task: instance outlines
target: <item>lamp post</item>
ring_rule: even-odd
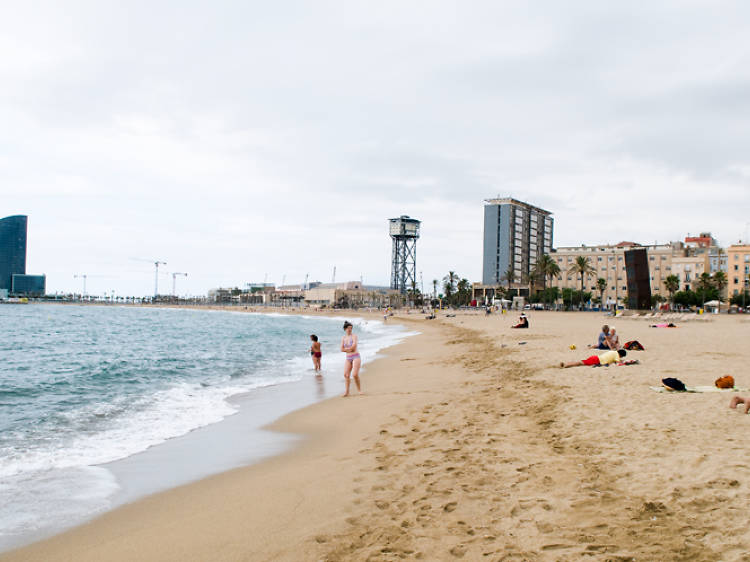
[[[617,315],[618,305],[618,285],[617,268],[617,264],[615,260],[615,264],[613,267],[614,274],[615,292],[614,314],[615,316]]]

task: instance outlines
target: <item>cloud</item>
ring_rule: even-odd
[[[189,272],[178,284],[188,293],[204,293],[212,285],[268,280],[329,279],[335,264],[338,279],[364,278],[367,283],[388,284],[390,251],[386,220],[404,213],[423,220],[423,235],[418,244],[418,267],[426,279],[442,277],[449,268],[472,280],[481,278],[482,200],[509,194],[555,212],[556,244],[589,244],[626,239],[667,241],[708,229],[723,243],[733,243],[746,230],[743,202],[748,192],[748,132],[741,117],[748,112],[750,64],[744,25],[750,10],[741,2],[675,2],[610,5],[593,2],[527,4],[480,2],[469,7],[452,2],[355,4],[334,2],[268,4],[239,2],[81,3],[8,6],[0,23],[0,80],[0,195],[14,206],[6,212],[30,215],[29,270],[49,272],[51,291],[78,289],[75,272],[101,276],[119,293],[149,294],[153,280],[148,264],[134,268],[129,256],[168,261],[167,270]]]

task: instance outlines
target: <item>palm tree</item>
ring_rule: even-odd
[[[713,278],[713,284],[717,289],[719,293],[719,312],[721,303],[723,289],[728,285],[728,280],[726,275],[723,271],[719,270],[714,273]]]
[[[702,309],[705,310],[705,296],[708,289],[712,288],[713,284],[713,280],[710,274],[704,271],[699,277],[697,281],[698,285],[701,290],[702,298]]]
[[[601,277],[597,279],[596,284],[597,288],[600,292],[600,310],[604,310],[604,306],[603,293],[607,286],[607,281],[605,278]]]
[[[471,288],[471,284],[468,279],[462,278],[457,283],[457,291],[458,293],[459,305],[468,304],[470,299],[467,299],[467,296],[469,296]]]
[[[548,254],[543,254],[537,261],[532,271],[533,276],[542,280],[542,290],[546,290],[546,281],[548,277],[552,278],[558,276],[560,273],[560,268],[556,261]]]
[[[437,279],[433,279],[432,283],[433,285],[433,299],[437,298],[437,287],[439,282]]]
[[[507,283],[507,289],[506,296],[510,294],[511,286],[515,281],[515,273],[513,268],[509,267],[502,277],[502,280],[505,280]]]
[[[673,303],[674,293],[679,289],[680,281],[679,277],[675,274],[671,274],[665,278],[664,283],[665,287],[669,293],[670,297],[670,307],[674,308],[673,307]]]
[[[443,286],[445,297],[450,305],[452,296],[456,291],[456,284],[458,280],[458,277],[454,271],[450,271],[443,279]]]
[[[583,298],[584,286],[585,279],[597,272],[591,264],[588,257],[584,256],[578,256],[575,261],[568,270],[568,273],[571,273],[580,275],[581,285],[581,302]]]

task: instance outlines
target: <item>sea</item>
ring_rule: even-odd
[[[191,309],[47,304],[0,305],[0,551],[43,538],[141,496],[261,459],[291,446],[295,438],[261,429],[265,425],[294,409],[342,393],[344,358],[338,350],[344,318]],[[414,334],[399,326],[351,318],[359,339],[364,368],[380,351]],[[311,366],[309,334],[318,334],[323,350],[323,376],[316,376]]]

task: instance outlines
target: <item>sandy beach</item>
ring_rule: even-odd
[[[676,329],[648,328],[649,320],[636,318],[607,319],[595,313],[530,312],[530,330],[510,330],[515,315],[461,314],[426,322],[421,315],[402,316],[397,320],[422,333],[390,349],[363,374],[364,396],[329,399],[286,416],[273,425],[273,430],[303,434],[301,446],[255,465],[227,472],[128,504],[58,536],[0,556],[0,561],[43,560],[97,561],[168,560],[389,560],[405,558],[436,560],[750,560],[750,521],[745,502],[750,492],[750,464],[743,439],[750,417],[727,408],[731,393],[658,393],[648,388],[665,376],[677,377],[689,385],[710,385],[721,375],[732,374],[740,387],[750,387],[746,360],[750,321],[740,316],[710,316],[679,322]],[[604,322],[616,325],[621,341],[638,339],[647,350],[629,353],[640,365],[559,370],[559,362],[584,358]]]

